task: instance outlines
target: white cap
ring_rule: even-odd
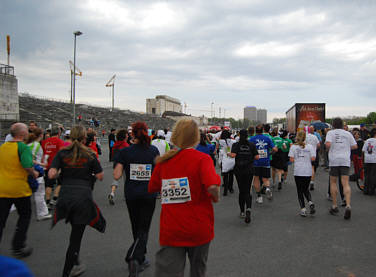
[[[64,135],[66,136],[70,136],[71,131],[70,130],[66,130]]]
[[[165,132],[162,130],[158,130],[157,133],[158,138],[160,136],[165,137]]]

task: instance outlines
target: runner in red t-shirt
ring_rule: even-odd
[[[51,210],[55,204],[59,194],[60,189],[60,185],[61,184],[57,183],[58,179],[52,179],[48,178],[48,171],[54,158],[59,150],[64,147],[64,141],[60,139],[60,128],[54,127],[51,131],[51,137],[46,139],[42,142],[42,146],[44,153],[44,159],[47,160],[47,165],[45,177],[45,182],[46,192],[45,196],[47,205]],[[51,201],[51,194],[53,189],[55,186],[53,199]]]
[[[121,149],[122,149],[129,146],[127,142],[128,136],[128,131],[124,129],[121,129],[117,132],[116,137],[116,141],[112,148],[112,152],[111,157],[112,157],[114,162],[113,167],[114,169],[116,164],[115,161],[115,157],[117,156]],[[110,205],[114,205],[115,204],[114,200],[115,194],[115,192],[119,185],[119,181],[114,179],[111,185],[111,192],[108,196],[108,198]]]
[[[221,181],[215,170],[212,160],[209,155],[200,152],[192,148],[199,142],[199,132],[197,124],[192,120],[183,119],[178,122],[171,137],[171,142],[179,148],[170,151],[158,159],[149,184],[149,193],[161,192],[161,199],[162,207],[160,221],[160,244],[162,248],[156,253],[156,276],[183,276],[186,254],[190,257],[191,271],[191,276],[204,276],[210,242],[214,237],[214,215],[212,203],[219,201],[219,188]]]

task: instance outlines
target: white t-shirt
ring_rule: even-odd
[[[364,153],[364,162],[367,163],[376,163],[376,138],[370,138],[366,140],[363,146],[362,150]]]
[[[312,162],[311,158],[316,156],[316,152],[313,147],[309,144],[306,144],[305,148],[304,149],[300,146],[295,144],[291,146],[289,153],[289,157],[293,157],[294,159],[294,176],[305,176],[307,177],[312,176]]]
[[[170,143],[171,137],[172,136],[172,132],[170,131],[169,130],[165,136],[165,140],[169,143]]]
[[[343,166],[350,167],[351,146],[357,145],[356,141],[351,133],[342,129],[329,130],[326,136],[326,142],[330,142],[331,144],[328,155],[329,157],[329,167],[339,166]]]
[[[315,152],[316,152],[317,148],[317,146],[319,143],[319,142],[318,138],[314,135],[310,133],[308,133],[306,137],[306,143],[312,146]]]
[[[7,134],[6,139],[5,137],[5,142],[8,142],[13,140],[13,138],[11,134]]]
[[[164,140],[162,139],[154,139],[156,140],[152,140],[151,145],[152,145],[158,148],[160,155],[161,156],[165,154],[168,150],[170,150],[169,144]]]
[[[219,143],[219,163],[223,162],[222,161],[223,156],[230,152],[231,152],[232,144],[236,142],[236,141],[232,139],[228,139],[224,140],[225,139],[220,139],[218,143]]]
[[[215,134],[214,135],[214,136],[217,141],[221,139],[220,138],[222,133],[222,131],[220,131]]]

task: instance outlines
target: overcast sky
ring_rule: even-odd
[[[67,0],[62,1],[0,0],[0,63],[6,63],[6,34],[11,35],[11,61],[19,81],[19,91],[68,100],[70,96],[70,74],[68,61],[73,59],[73,31],[81,30],[84,34],[77,38],[77,64],[84,74],[77,78],[76,87],[77,101],[106,106],[111,106],[110,89],[104,86],[112,75],[116,73],[115,88],[115,106],[145,112],[145,99],[154,97],[158,94],[165,94],[179,99],[187,104],[187,112],[196,115],[205,113],[209,117],[212,101],[218,115],[219,107],[226,110],[226,115],[242,119],[244,106],[251,105],[268,110],[268,120],[284,116],[286,111],[296,102],[327,102],[327,117],[350,115],[363,115],[376,110],[376,1],[344,1],[258,0],[173,1]]]

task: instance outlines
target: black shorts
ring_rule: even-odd
[[[271,162],[271,166],[282,171],[285,166],[285,163],[283,153],[281,150],[278,150],[278,152],[274,154]]]
[[[349,176],[350,168],[345,166],[333,166],[335,167],[330,167],[329,174],[331,176],[337,177],[340,176]]]
[[[44,180],[45,182],[45,187],[54,188],[57,184],[58,186],[58,179],[52,179],[48,178],[48,172],[50,170],[48,170],[46,171],[45,172]]]
[[[270,173],[270,167],[254,167],[254,176],[256,176],[262,178],[268,178],[266,179],[270,178],[271,174]]]

